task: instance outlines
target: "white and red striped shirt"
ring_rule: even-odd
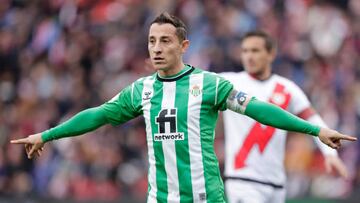
[[[274,184],[283,185],[285,181],[284,159],[286,139],[286,131],[263,125],[250,118],[244,116],[240,116],[236,113],[228,110],[223,113],[224,120],[225,140],[225,177],[237,177],[272,183]],[[290,112],[303,118],[309,120],[313,123],[321,126],[325,125],[322,120],[312,109],[309,101],[303,91],[293,82],[281,76],[274,74],[268,79],[264,81],[257,80],[245,72],[234,73],[233,72],[219,74],[234,84],[234,89],[243,91],[251,96],[255,96],[259,100],[271,102]],[[336,151],[318,141],[317,143],[323,153],[328,154],[336,154]],[[315,119],[310,119],[313,117],[318,117]],[[268,115],[272,117],[277,115]]]

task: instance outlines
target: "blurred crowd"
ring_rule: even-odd
[[[294,80],[307,94],[317,110],[330,127],[351,135],[360,137],[360,0],[151,0],[0,0],[0,196],[24,196],[78,199],[116,200],[128,195],[141,199],[146,198],[147,186],[147,152],[144,126],[142,118],[135,119],[121,126],[106,126],[82,136],[55,141],[47,145],[41,157],[28,161],[22,146],[8,144],[10,140],[41,132],[62,122],[83,109],[99,105],[110,99],[135,79],[154,72],[149,64],[147,49],[147,37],[149,24],[160,12],[167,11],[181,18],[188,25],[188,34],[191,44],[184,60],[188,63],[215,72],[242,70],[239,52],[239,38],[247,31],[261,29],[271,34],[278,42],[278,56],[273,66],[274,72]],[[347,198],[360,190],[360,143],[345,143],[339,154],[349,169],[351,177],[347,180],[339,178],[334,174],[325,174],[323,158],[310,139],[302,135],[294,134],[289,137],[286,162],[288,177],[287,189],[289,198],[312,196],[324,198]],[[223,162],[223,136],[220,131],[215,145],[221,165]]]

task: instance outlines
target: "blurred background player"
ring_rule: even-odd
[[[287,133],[282,130],[263,125],[253,120],[239,116],[229,111],[225,111],[223,114],[225,137],[225,173],[227,198],[232,203],[244,202],[269,203],[285,202],[285,176],[284,161]],[[256,97],[264,101],[270,102],[308,121],[315,123],[320,126],[326,127],[326,125],[320,116],[315,112],[303,91],[293,82],[279,75],[272,73],[272,64],[276,55],[276,45],[274,40],[266,33],[262,31],[253,31],[245,34],[242,38],[240,42],[241,49],[240,54],[245,71],[239,72],[225,72],[220,74],[232,82],[237,89],[244,89],[247,93]],[[319,139],[315,137],[315,141],[325,158],[325,164],[327,172],[335,171],[344,178],[348,178],[348,172],[344,164],[338,156],[336,151],[321,143]]]

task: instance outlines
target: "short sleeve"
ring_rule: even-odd
[[[292,83],[287,87],[289,88],[288,91],[291,92],[291,99],[289,107],[289,111],[294,114],[297,115],[306,109],[310,107],[311,107],[311,105],[306,95],[305,94],[296,84]]]
[[[216,107],[219,108],[217,109],[222,111],[226,110],[227,107],[226,102],[228,97],[230,93],[233,89],[233,84],[229,81],[225,79],[222,77],[218,76],[216,84],[217,86]]]
[[[122,90],[122,91],[110,100],[102,105],[103,110],[104,109],[106,117],[111,124],[114,125],[118,125],[126,122],[140,115],[141,115],[141,108],[135,108],[133,103],[132,94],[132,86],[130,85]]]

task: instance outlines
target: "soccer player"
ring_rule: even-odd
[[[284,160],[286,137],[286,131],[267,126],[262,125],[258,122],[230,111],[225,111],[223,115],[225,135],[225,185],[227,197],[230,203],[247,202],[265,203],[266,202],[285,202],[285,192],[284,185],[285,181]],[[234,89],[239,89],[261,100],[267,101],[287,110],[312,123],[322,127],[327,127],[320,116],[315,112],[306,96],[303,92],[296,84],[289,80],[276,74],[272,74],[272,69],[271,65],[275,57],[276,53],[275,42],[269,35],[261,31],[255,31],[245,34],[240,42],[241,50],[241,58],[245,71],[235,73],[231,72],[219,74],[234,84]],[[343,177],[347,178],[347,169],[337,154],[335,150],[323,144],[316,138],[315,140],[325,158],[326,167],[328,172],[332,168]],[[268,116],[276,117],[275,114]]]
[[[58,126],[38,134],[31,135],[25,138],[12,141],[11,143],[24,144],[29,158],[31,158],[40,153],[44,144],[53,140],[82,134],[96,129],[105,124],[118,125],[143,114],[145,120],[148,151],[149,168],[148,179],[148,195],[147,202],[212,202],[225,202],[224,188],[213,146],[214,138],[214,130],[219,110],[231,109],[236,112],[244,114],[266,124],[285,129],[310,134],[318,137],[324,142],[332,147],[337,148],[341,146],[340,140],[357,140],[354,138],[330,129],[315,126],[289,113],[274,105],[265,102],[261,102],[233,88],[231,83],[215,74],[198,69],[183,63],[182,57],[189,45],[186,35],[185,25],[177,18],[164,12],[151,23],[148,38],[148,49],[152,64],[156,70],[155,74],[139,79],[124,89],[112,99],[100,106],[82,111]]]

